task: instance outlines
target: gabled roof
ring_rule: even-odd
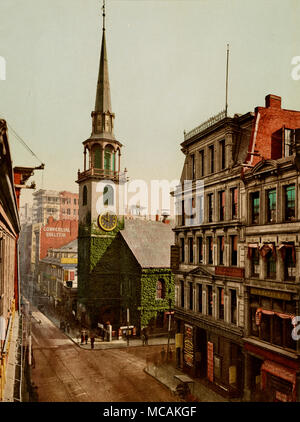
[[[140,220],[126,220],[124,229],[119,232],[131,250],[136,259],[142,268],[170,268],[170,247],[174,242],[174,234],[170,225],[159,222]]]

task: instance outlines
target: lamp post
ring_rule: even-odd
[[[171,311],[172,300],[170,298],[169,300],[169,311],[167,312],[168,318],[168,336],[167,353],[167,360],[169,357],[169,352],[170,342],[171,324],[171,320],[172,316],[174,313],[174,311]]]

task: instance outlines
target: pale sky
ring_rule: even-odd
[[[130,179],[180,179],[184,157],[180,150],[184,130],[189,131],[224,108],[225,90],[226,45],[230,43],[229,78],[229,114],[251,112],[257,105],[263,106],[265,96],[270,93],[282,96],[283,108],[300,110],[300,82],[292,79],[292,58],[300,55],[300,0],[106,0],[106,33],[112,105],[115,116],[115,135],[123,145],[122,168],[127,167]],[[101,0],[0,0],[0,55],[6,59],[6,81],[0,81],[0,114],[17,132],[46,166],[43,178],[38,170],[34,176],[38,188],[77,191],[76,177],[78,168],[83,169],[83,143],[91,134],[91,112],[94,108],[102,31]],[[11,134],[10,141],[14,165],[35,165],[39,164]],[[23,190],[23,202],[30,199],[31,192]]]

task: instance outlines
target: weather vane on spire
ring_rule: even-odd
[[[103,20],[103,31],[105,31],[105,0],[103,0],[102,12]]]

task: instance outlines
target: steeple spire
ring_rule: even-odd
[[[102,38],[102,42],[100,60],[98,79],[95,106],[95,112],[99,112],[104,113],[108,112],[112,113],[111,106],[111,101],[109,80],[108,67],[107,52],[106,48],[105,27],[105,0],[103,0],[102,13],[103,19]]]

